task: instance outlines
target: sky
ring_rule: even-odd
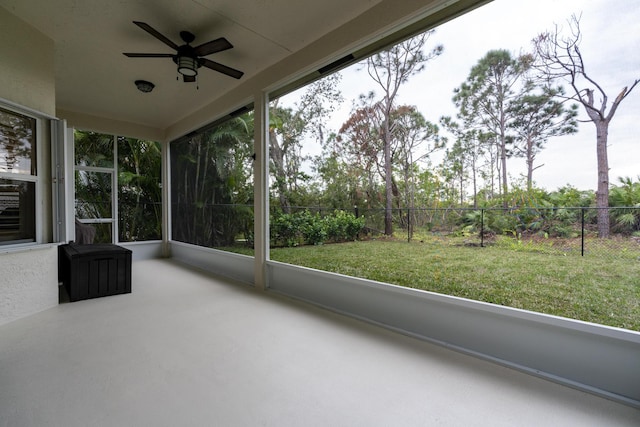
[[[572,14],[581,15],[580,27],[584,37],[580,46],[587,71],[605,90],[609,99],[614,99],[623,87],[632,85],[640,76],[640,0],[496,0],[491,3],[436,28],[425,49],[429,50],[438,43],[444,46],[443,54],[428,63],[424,71],[414,76],[400,89],[398,103],[416,106],[428,121],[438,123],[440,117],[446,115],[455,116],[456,109],[452,101],[453,90],[466,80],[472,67],[491,49],[507,49],[514,55],[531,50],[531,40],[539,33],[558,27],[567,31],[568,21]],[[569,184],[581,190],[595,190],[597,185],[596,142],[595,125],[591,122],[580,122],[578,134],[549,139],[545,149],[538,155],[536,164],[542,166],[534,172],[533,178],[536,186],[552,191]],[[618,184],[618,177],[640,178],[640,83],[627,98],[623,100],[610,124],[608,149],[611,184]],[[381,93],[364,70],[357,71],[355,66],[342,71],[343,78],[341,88],[345,101],[328,123],[334,132],[348,118],[353,99],[372,90]],[[524,159],[509,159],[507,168],[512,180],[527,174]],[[583,107],[579,106],[579,120],[588,121]]]

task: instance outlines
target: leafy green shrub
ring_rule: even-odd
[[[337,220],[335,216],[331,215],[324,218],[327,234],[328,239],[338,242],[342,240],[343,230],[342,224]]]
[[[317,212],[314,216],[308,211],[304,211],[301,215],[303,219],[301,233],[306,244],[318,245],[324,243],[327,239],[327,233],[325,221],[320,216]]]
[[[554,237],[561,237],[566,238],[575,237],[577,232],[576,228],[580,225],[581,210],[577,209],[569,209],[561,207],[549,209],[545,214],[545,219],[541,230]]]
[[[358,235],[364,227],[365,223],[365,217],[356,218],[354,214],[352,213],[341,210],[335,210],[332,216],[325,217],[326,227],[328,238],[336,242],[349,241],[356,240]]]
[[[479,232],[483,226],[484,217],[483,211],[479,210],[472,210],[474,211],[469,211],[464,214],[461,219],[462,230],[460,235],[465,235],[470,232]]]
[[[579,190],[570,185],[567,185],[549,194],[549,203],[553,206],[578,207],[588,207],[595,204],[595,192],[590,190],[584,191]]]
[[[493,210],[485,211],[484,226],[485,232],[489,231],[496,234],[511,234],[512,232],[517,230],[517,220],[515,216],[501,211]]]
[[[640,209],[619,209],[612,208],[610,211],[613,222],[613,230],[619,233],[628,235],[640,230]]]
[[[270,225],[271,238],[277,246],[279,244],[288,247],[298,246],[300,241],[298,218],[293,214],[280,213],[273,216]]]
[[[312,214],[307,210],[294,213],[288,214],[279,212],[272,215],[270,226],[272,243],[277,246],[293,247],[303,243],[316,245],[321,244],[329,240],[336,242],[349,241],[355,240],[364,227],[365,223],[364,217],[356,218],[354,214],[337,209],[333,214],[322,218],[319,213]]]

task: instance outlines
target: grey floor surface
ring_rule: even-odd
[[[640,426],[639,410],[556,384],[295,301],[217,280],[167,260],[140,261],[133,264],[133,293],[66,304],[0,327],[0,426]]]

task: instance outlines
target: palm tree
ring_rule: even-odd
[[[122,137],[118,139],[118,197],[119,241],[153,240],[161,238],[162,225],[161,220],[162,211],[161,206],[162,197],[161,192],[161,145],[157,142]]]
[[[614,222],[613,228],[617,231],[626,234],[630,234],[640,231],[640,176],[638,176],[638,181],[634,182],[630,177],[619,177],[620,186],[614,186],[610,189],[609,196],[609,205],[611,208],[611,217]]]
[[[253,112],[231,119],[212,128],[198,133],[185,140],[174,141],[171,145],[171,161],[172,187],[171,191],[173,239],[207,247],[225,246],[233,243],[238,233],[246,229],[247,213],[245,208],[241,216],[236,209],[236,204],[247,204],[252,193],[248,188],[251,186],[251,154],[253,150]]]

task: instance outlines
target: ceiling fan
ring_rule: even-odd
[[[171,58],[178,66],[177,70],[183,77],[183,82],[195,82],[198,73],[198,69],[202,66],[232,77],[236,79],[240,79],[244,73],[240,71],[205,58],[205,56],[222,51],[233,48],[233,45],[224,38],[219,38],[197,46],[190,45],[195,39],[195,35],[187,31],[181,31],[180,36],[185,44],[179,46],[146,23],[137,21],[133,21],[133,23],[144,30],[176,51],[174,54],[157,53],[123,53],[125,56],[135,58]]]

